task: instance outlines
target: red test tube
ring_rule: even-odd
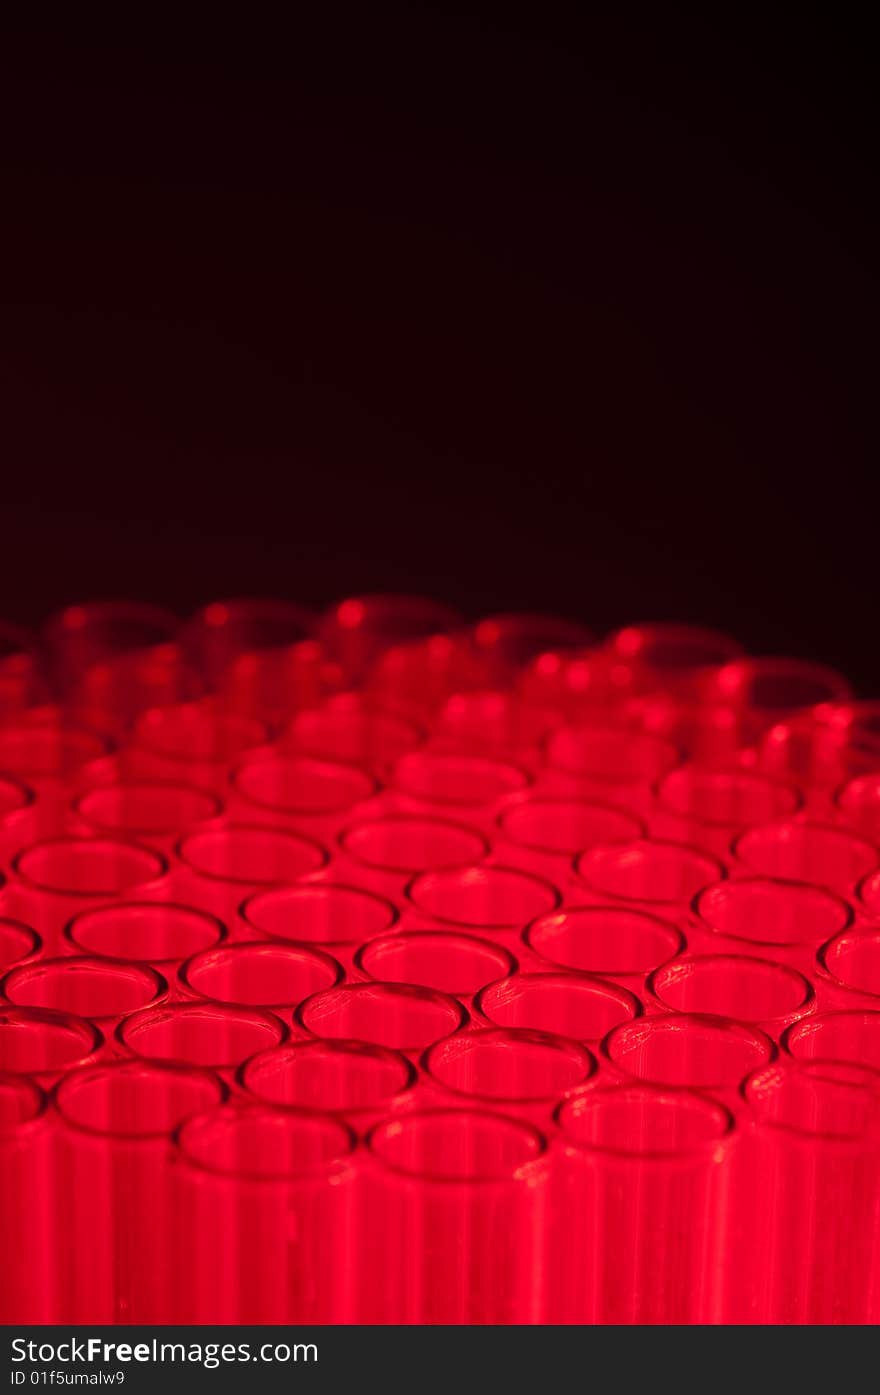
[[[646,976],[656,967],[676,957],[685,947],[684,935],[676,925],[651,913],[615,906],[594,905],[567,908],[538,918],[524,929],[524,942],[542,964],[604,976],[640,992]]]
[[[413,1063],[402,1053],[390,1048],[362,1041],[317,1039],[292,1042],[251,1057],[240,1069],[239,1080],[246,1093],[262,1103],[276,1106],[313,1108],[340,1115],[360,1133],[381,1117],[412,1106],[417,1075]]]
[[[578,855],[574,864],[576,879],[598,900],[638,904],[661,913],[683,913],[699,891],[726,875],[723,864],[711,855],[692,846],[659,839],[638,839],[609,845],[599,845]]]
[[[430,599],[406,594],[374,594],[346,598],[326,612],[319,622],[318,635],[327,652],[341,667],[348,681],[361,681],[387,648],[456,629],[461,625],[460,615],[449,607]]]
[[[68,956],[54,959],[41,958],[12,969],[0,983],[0,989],[5,1000],[17,1007],[45,1008],[86,1018],[99,1024],[106,1038],[110,1038],[116,1025],[124,1016],[163,1001],[167,995],[168,986],[164,977],[150,965],[124,962],[84,956]]]
[[[227,823],[188,834],[177,844],[177,855],[181,865],[174,873],[175,889],[182,901],[191,902],[217,915],[235,930],[239,909],[248,897],[269,886],[296,882],[323,869],[329,861],[329,853],[321,844],[303,834],[264,825]]]
[[[872,844],[841,827],[797,820],[782,820],[749,828],[733,842],[732,856],[755,875],[823,886],[844,896],[852,895],[858,882],[877,867],[880,854]]]
[[[363,1255],[382,1254],[385,1260],[378,1272],[365,1266],[359,1295],[358,1321],[371,1322],[463,1324],[530,1323],[543,1321],[542,1244],[548,1181],[543,1134],[523,1121],[500,1114],[467,1109],[447,1109],[397,1116],[377,1124],[369,1136],[362,1220]]]
[[[355,965],[366,977],[380,981],[416,984],[459,997],[467,1001],[483,987],[514,972],[517,966],[514,958],[504,947],[481,938],[448,930],[427,929],[379,936],[362,945],[355,954]]]
[[[171,1133],[188,1116],[218,1104],[225,1096],[221,1081],[210,1072],[171,1064],[126,1060],[75,1071],[60,1081],[54,1097],[61,1124],[55,1142],[59,1184],[65,1207],[65,1242],[59,1249],[60,1295],[58,1320],[68,1323],[167,1323],[177,1321],[176,1276],[183,1261],[182,1242],[173,1208]]]
[[[124,1018],[117,1029],[117,1039],[124,1051],[143,1060],[184,1064],[216,1071],[229,1083],[239,1066],[252,1055],[283,1043],[289,1034],[286,1026],[275,1014],[263,1010],[199,1001],[170,1004],[144,1010]]]
[[[215,917],[195,908],[166,902],[121,902],[80,912],[65,926],[65,937],[78,952],[109,959],[172,966],[221,942],[226,934],[225,925]]]
[[[852,911],[845,900],[821,887],[761,877],[716,882],[698,894],[694,902],[695,917],[689,930],[691,946],[706,950],[722,948],[731,952],[743,952],[746,944],[759,954],[768,954],[807,973],[813,970],[815,950],[820,944],[848,927],[852,921]],[[719,947],[718,938],[727,943]]]
[[[735,836],[756,825],[765,824],[779,816],[791,815],[799,809],[802,797],[794,786],[750,770],[707,769],[694,765],[687,765],[671,772],[660,781],[656,791],[656,807],[650,818],[651,831],[656,837],[703,847],[716,856],[725,857]]]
[[[594,1056],[582,1043],[556,1034],[521,1028],[482,1028],[455,1033],[426,1050],[421,1066],[438,1102],[499,1109],[526,1118],[536,1125],[549,1124],[555,1104],[569,1091],[589,1080],[598,1067]]]
[[[301,831],[325,843],[331,842],[347,822],[357,817],[357,807],[372,799],[378,790],[378,784],[368,772],[357,766],[308,756],[283,755],[271,750],[243,762],[233,773],[229,808],[232,816],[247,822],[257,821]]]
[[[734,1127],[732,1115],[720,1102],[692,1091],[632,1083],[583,1091],[561,1104],[556,1116],[560,1132],[554,1148],[554,1201],[548,1270],[553,1320],[568,1323],[613,1324],[684,1324],[718,1322],[720,1310],[719,1282],[724,1266],[724,1240],[720,1220],[724,1213]]]
[[[390,931],[398,922],[398,911],[390,900],[362,888],[325,881],[316,881],[293,886],[280,886],[259,893],[246,900],[241,909],[242,919],[251,935],[285,942],[319,946],[349,969],[356,945]]]
[[[661,1010],[732,1018],[758,1026],[777,1041],[784,1028],[815,1009],[815,993],[809,980],[794,968],[770,959],[750,955],[710,954],[677,958],[655,970],[648,978],[647,991]]]
[[[416,815],[391,814],[384,817],[366,819],[350,824],[339,835],[340,858],[351,881],[396,899],[402,896],[409,881],[420,872],[467,865],[481,861],[488,855],[491,846],[480,831],[447,819]]]
[[[545,798],[529,794],[509,802],[498,815],[493,854],[499,862],[511,864],[545,878],[565,892],[572,882],[572,863],[576,854],[600,844],[637,839],[647,832],[640,819],[630,811],[577,798]]]
[[[523,768],[506,761],[495,760],[474,755],[455,755],[421,749],[402,756],[396,763],[390,775],[390,791],[401,813],[427,814],[466,823],[488,833],[505,802],[512,796],[524,792],[532,783],[530,774]]]
[[[117,836],[145,842],[161,851],[166,857],[171,855],[176,842],[182,834],[218,818],[224,808],[221,801],[210,792],[184,783],[127,780],[109,784],[96,786],[78,797],[72,805],[73,820],[88,834]]]
[[[341,981],[344,973],[342,966],[328,954],[313,948],[274,941],[255,941],[211,948],[196,955],[180,967],[179,979],[185,994],[220,1003],[273,1009],[289,1024],[293,1010],[312,994],[333,987]]]
[[[493,1026],[531,1029],[563,1035],[589,1045],[597,1045],[612,1028],[641,1014],[642,1006],[637,997],[625,988],[597,977],[569,972],[559,973],[518,973],[489,985],[480,991],[475,1000],[475,1014]]]
[[[59,1321],[56,1300],[55,1230],[52,1213],[54,1182],[51,1148],[51,1131],[43,1090],[33,1081],[19,1075],[0,1073],[0,1253],[4,1258],[0,1270],[0,1323],[21,1325]]]
[[[467,1021],[468,1015],[463,1005],[450,995],[415,985],[377,982],[349,984],[319,992],[304,1001],[295,1012],[295,1022],[309,1035],[320,1038],[357,1040],[388,1047],[409,1054],[416,1054],[460,1028]]]
[[[329,1323],[353,1321],[353,1294],[362,1257],[353,1245],[356,1171],[351,1161],[356,1137],[337,1116],[299,1109],[274,1109],[256,1104],[235,1108],[225,1107],[189,1119],[177,1133],[180,1164],[175,1170],[178,1197],[178,1222],[182,1256],[178,1313],[196,1323]],[[363,1264],[373,1270],[375,1254],[363,1256]]]

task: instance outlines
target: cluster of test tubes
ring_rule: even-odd
[[[433,600],[387,595],[349,598],[320,614],[282,601],[218,601],[185,620],[145,604],[72,605],[34,633],[0,629],[0,1321],[8,1323],[388,1323],[523,1324],[866,1323],[880,1321],[880,703],[856,698],[840,673],[809,660],[747,655],[732,637],[696,626],[645,623],[599,638],[571,619],[513,612],[470,622]]]

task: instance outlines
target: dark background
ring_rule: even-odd
[[[225,28],[216,10],[200,29],[102,28],[7,28],[2,52],[3,484],[0,614],[33,622],[64,601],[130,594],[186,608],[223,594],[271,592],[320,604],[356,590],[405,589],[435,593],[474,614],[501,607],[555,608],[604,628],[639,618],[685,618],[731,628],[758,649],[807,654],[845,667],[865,688],[879,687],[876,483],[877,187],[873,49],[854,17],[743,22],[730,11],[695,20],[625,11],[617,22],[535,5],[529,17],[479,18],[453,8],[323,9],[270,30],[246,8]]]

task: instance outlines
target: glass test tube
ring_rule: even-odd
[[[498,816],[492,856],[502,863],[511,864],[549,880],[564,893],[571,891],[573,882],[572,866],[575,855],[597,845],[641,838],[647,832],[640,819],[626,810],[577,798],[545,798],[530,794],[507,803]]]
[[[221,815],[224,806],[214,794],[191,785],[172,782],[124,780],[94,787],[73,800],[72,815],[77,832],[122,837],[145,842],[170,857],[180,836],[202,824],[209,823]]]
[[[342,980],[344,971],[341,965],[328,954],[312,948],[275,941],[254,941],[216,947],[201,952],[182,965],[179,971],[179,981],[186,995],[226,1004],[271,1008],[289,1025],[293,1010],[312,994],[333,987]]]
[[[240,930],[238,913],[246,899],[268,887],[299,881],[325,868],[330,860],[325,846],[302,834],[257,824],[229,824],[187,834],[177,845],[177,856],[181,865],[173,873],[175,898],[186,903],[190,901],[218,916],[237,934]]]
[[[693,765],[686,765],[672,771],[659,782],[656,793],[656,807],[650,819],[651,832],[656,837],[699,846],[719,857],[725,857],[735,836],[745,830],[799,810],[801,797],[797,787],[751,770],[712,770]]]
[[[594,905],[565,908],[538,918],[523,931],[524,942],[539,961],[547,965],[599,975],[621,983],[632,990],[640,992],[646,976],[655,968],[673,959],[685,949],[685,936],[674,923],[648,912],[616,906]]]
[[[65,1241],[58,1251],[60,1293],[58,1320],[68,1323],[167,1323],[177,1321],[176,1276],[182,1261],[182,1240],[173,1210],[171,1133],[185,1118],[218,1104],[224,1098],[224,1086],[212,1072],[166,1063],[127,1060],[76,1071],[66,1076],[56,1088],[55,1103],[61,1123],[55,1141],[59,1204],[64,1208]]]
[[[815,1009],[815,995],[812,985],[804,975],[788,965],[766,958],[748,955],[712,954],[680,957],[653,971],[646,982],[649,996],[664,1011],[715,1015],[752,1023],[777,1040],[784,1028]]]
[[[448,819],[392,813],[382,817],[364,819],[350,824],[340,833],[338,862],[344,867],[348,880],[393,898],[400,898],[412,877],[421,872],[468,865],[482,861],[489,854],[490,844],[480,831]]]
[[[380,1118],[412,1107],[417,1076],[415,1066],[402,1052],[383,1046],[355,1040],[310,1039],[290,1043],[258,1054],[244,1063],[239,1072],[239,1081],[245,1092],[263,1104],[312,1108],[340,1115],[361,1134]]]
[[[319,622],[318,635],[327,652],[339,663],[348,681],[363,679],[374,663],[389,647],[458,629],[461,623],[461,617],[449,607],[430,599],[406,594],[374,594],[346,598],[326,612]]]
[[[346,823],[356,817],[357,808],[374,797],[379,785],[368,772],[357,766],[308,756],[283,755],[268,749],[263,755],[246,760],[236,768],[231,777],[232,790],[228,805],[230,814],[247,822],[263,822],[304,832],[324,843],[331,843]]]
[[[568,971],[555,973],[518,973],[489,985],[479,992],[475,1001],[475,1014],[494,1027],[523,1028],[559,1034],[589,1045],[597,1045],[612,1028],[641,1014],[643,1008],[638,998],[625,988],[600,978]]]
[[[555,1106],[563,1095],[589,1079],[597,1069],[596,1059],[582,1043],[551,1033],[521,1028],[480,1028],[457,1033],[439,1042],[425,1052],[422,1063],[427,1082],[433,1087],[430,1096],[439,1102],[494,1108],[528,1119],[536,1125],[548,1124]]]
[[[732,856],[756,875],[823,886],[844,896],[851,895],[860,881],[877,867],[880,854],[872,844],[841,827],[797,820],[782,820],[749,828],[734,840]]]
[[[378,1123],[369,1135],[362,1213],[364,1253],[386,1256],[380,1271],[364,1270],[359,1294],[358,1319],[363,1322],[480,1324],[493,1323],[531,1323],[543,1321],[542,1243],[548,1176],[543,1160],[545,1141],[540,1132],[523,1121],[500,1114],[460,1108],[411,1113]]]

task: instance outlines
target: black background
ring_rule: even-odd
[[[129,594],[186,608],[222,594],[273,592],[319,605],[353,590],[406,589],[434,593],[475,614],[502,607],[555,608],[604,628],[639,618],[685,618],[731,628],[758,649],[806,654],[843,666],[866,689],[880,685],[876,619],[877,116],[869,39],[854,17],[741,20],[732,8],[690,17],[615,8],[616,20],[540,6],[494,18],[448,7],[327,7],[270,28],[251,10],[160,31],[130,14],[108,27],[9,27],[2,55],[3,483],[0,613],[33,623],[63,601]]]

